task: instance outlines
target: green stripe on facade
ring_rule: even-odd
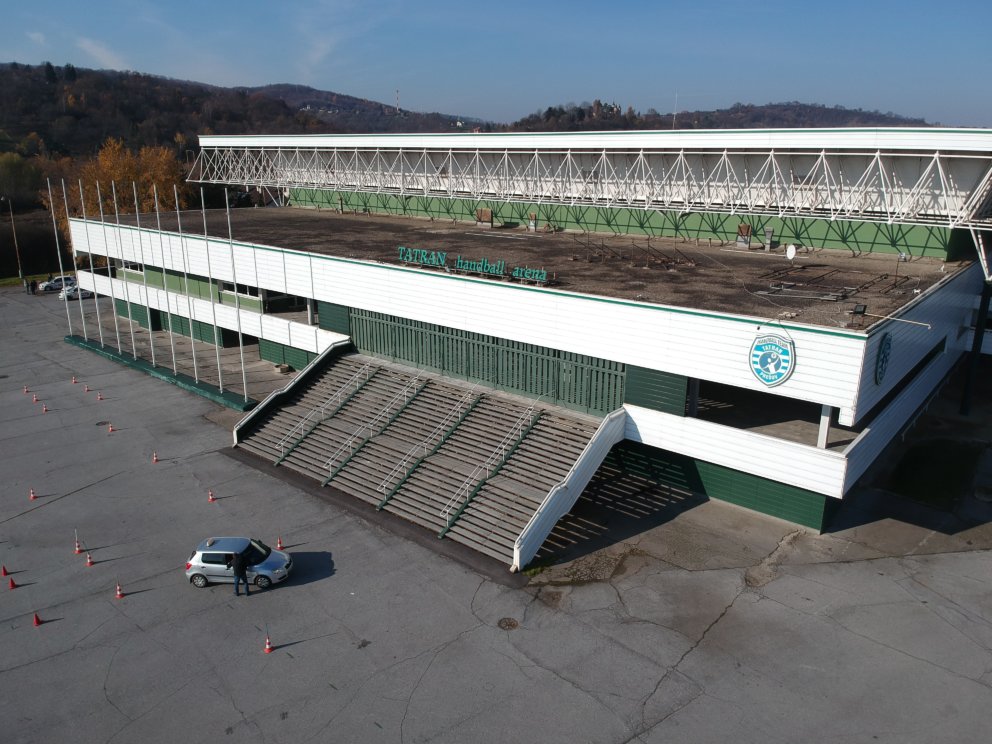
[[[668,451],[629,441],[625,441],[615,446],[609,455],[624,472],[647,479],[656,483],[710,498],[728,502],[820,531],[824,529],[834,499],[810,491]]]
[[[512,227],[528,225],[530,213],[536,214],[539,229],[549,226],[558,229],[734,243],[740,224],[748,224],[757,238],[763,236],[766,228],[773,229],[775,241],[811,247],[849,250],[854,254],[880,252],[945,257],[967,247],[969,239],[966,231],[937,226],[914,226],[854,221],[759,215],[668,211],[582,205],[542,204],[415,195],[405,195],[292,188],[289,199],[294,206],[327,208],[364,213],[394,215],[474,222],[477,208],[492,209],[494,223]]]

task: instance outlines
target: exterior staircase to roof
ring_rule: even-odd
[[[514,562],[514,544],[556,486],[560,486],[597,432],[601,422],[595,418],[396,365],[359,354],[339,356],[320,373],[309,375],[274,410],[260,412],[239,436],[237,446],[391,513],[500,561]]]

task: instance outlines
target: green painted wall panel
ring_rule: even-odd
[[[259,358],[278,364],[288,364],[295,369],[301,369],[311,362],[317,355],[304,350],[259,338]]]
[[[626,383],[624,390],[624,402],[635,405],[681,416],[685,415],[688,379],[684,376],[628,365]]]
[[[662,484],[710,498],[729,502],[817,530],[823,530],[834,499],[799,488],[682,455],[633,442],[623,442],[614,447],[610,455],[625,472]]]
[[[347,306],[321,301],[317,301],[318,326],[322,329],[331,331],[347,335],[351,335],[350,317],[350,312]]]
[[[937,227],[876,224],[856,221],[767,216],[669,212],[665,211],[555,204],[510,203],[499,201],[328,191],[313,189],[293,189],[291,193],[291,204],[298,206],[338,209],[348,212],[388,214],[474,222],[477,208],[491,208],[495,225],[526,226],[530,212],[538,215],[538,227],[581,231],[734,242],[740,222],[750,224],[753,235],[763,236],[765,227],[774,229],[774,239],[783,244],[848,250],[855,254],[877,252],[907,252],[914,256],[931,255],[940,257],[968,250],[970,239],[966,231]]]
[[[130,316],[133,321],[138,323],[143,328],[149,329],[149,315],[148,308],[143,305],[130,303]],[[157,331],[162,329],[162,321],[160,311],[152,309],[151,312],[151,330]],[[128,304],[125,300],[119,299],[115,299],[115,311],[121,317],[128,318]]]

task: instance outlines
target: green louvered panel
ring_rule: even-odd
[[[623,402],[681,416],[685,414],[687,391],[687,377],[635,366],[628,364],[626,372],[626,383]]]
[[[317,301],[318,324],[321,329],[327,330],[347,335],[351,335],[350,319],[350,312],[349,307],[327,302]]]
[[[540,398],[548,402],[587,412],[605,414],[622,406],[625,369],[620,363],[472,332],[352,308],[350,322],[353,340],[360,350],[467,380],[484,383],[498,389]]]

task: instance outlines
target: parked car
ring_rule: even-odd
[[[68,301],[80,299],[88,299],[93,297],[93,293],[89,290],[73,285],[72,286],[68,286],[59,293],[58,298],[59,300]]]
[[[231,563],[234,553],[241,553],[245,556],[248,567],[246,574],[249,581],[260,588],[265,589],[288,578],[293,566],[292,557],[284,551],[272,549],[260,540],[246,537],[212,537],[204,540],[197,546],[186,563],[185,574],[190,583],[201,589],[212,583],[234,583]]]
[[[60,291],[69,286],[76,286],[76,281],[74,277],[66,275],[67,276],[59,276],[47,281],[42,282],[38,285],[38,289],[45,292]]]

